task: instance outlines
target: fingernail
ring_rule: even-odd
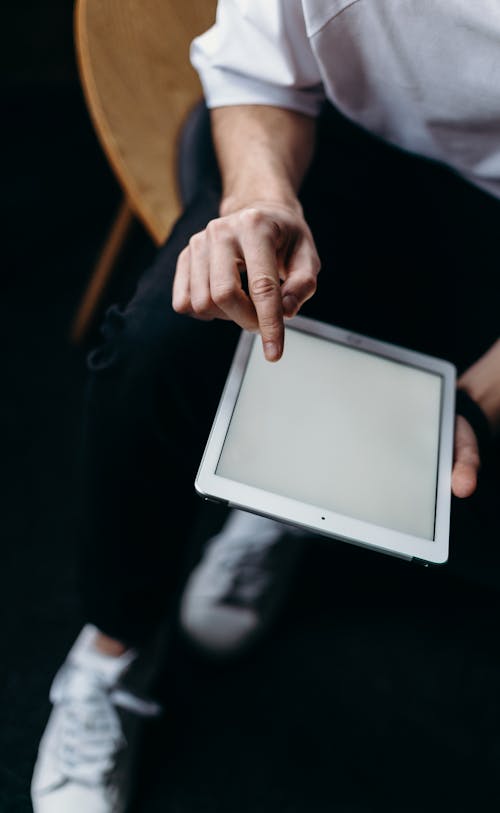
[[[278,344],[274,342],[264,342],[264,351],[267,361],[273,361],[278,360],[280,354],[280,350]]]
[[[288,294],[284,296],[282,304],[285,315],[290,316],[294,313],[298,306],[298,301],[293,294]]]

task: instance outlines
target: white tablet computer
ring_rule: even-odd
[[[299,316],[286,322],[284,354],[278,363],[268,363],[264,358],[259,334],[242,333],[194,485],[200,495],[318,533],[394,555],[430,563],[444,563],[448,557],[455,398],[455,368],[451,363]]]

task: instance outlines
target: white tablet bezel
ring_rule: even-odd
[[[436,496],[435,535],[432,541],[349,517],[321,507],[304,503],[217,475],[216,470],[238,396],[254,341],[261,341],[258,334],[243,332],[238,345],[195,481],[195,489],[203,498],[224,502],[229,505],[299,526],[310,531],[407,559],[417,559],[427,563],[442,564],[448,559],[454,430],[456,373],[454,365],[446,361],[358,334],[305,317],[299,316],[286,321],[286,327],[301,331],[442,376],[442,387]]]

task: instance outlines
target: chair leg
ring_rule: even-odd
[[[86,290],[83,296],[73,322],[70,335],[73,342],[78,343],[83,340],[90,326],[96,310],[122,250],[134,220],[134,215],[125,197],[121,203]]]

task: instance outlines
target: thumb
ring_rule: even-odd
[[[459,415],[456,418],[455,430],[454,459],[452,475],[452,493],[459,498],[465,498],[471,496],[476,489],[478,473],[480,466],[480,460],[478,444],[475,434],[471,426],[463,416]]]

